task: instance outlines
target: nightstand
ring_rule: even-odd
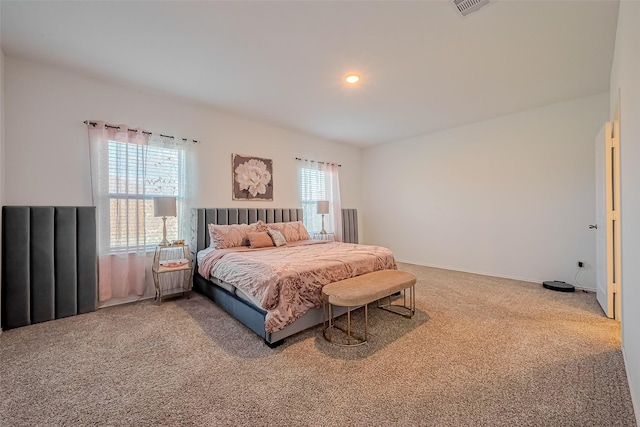
[[[172,296],[180,294],[189,297],[192,285],[193,267],[193,259],[188,245],[180,244],[181,245],[156,246],[152,268],[152,272],[156,294],[156,301],[161,304],[163,296]]]
[[[317,232],[318,233],[314,233],[313,238],[315,240],[320,240],[335,241],[335,233],[331,233],[329,232],[325,233],[321,233]]]

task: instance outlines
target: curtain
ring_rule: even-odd
[[[155,134],[149,137],[149,144],[152,154],[148,156],[147,181],[147,193],[153,196],[175,196],[177,200],[177,218],[167,218],[167,235],[169,240],[183,239],[187,244],[191,239],[191,214],[190,195],[192,191],[187,175],[189,157],[192,152],[192,145],[185,139],[164,136]],[[162,235],[162,222],[159,218],[153,221],[153,234],[151,244],[159,243]],[[146,231],[149,233],[149,226]]]
[[[173,139],[154,135],[140,128],[130,128],[126,125],[109,125],[100,121],[90,121],[88,126],[91,166],[92,194],[97,214],[98,250],[98,296],[101,303],[115,298],[140,297],[145,295],[147,271],[147,257],[153,254],[155,247],[162,239],[162,219],[153,217],[153,196],[177,196],[179,222],[173,217],[167,219],[167,239],[184,238],[188,224],[184,150],[187,144],[175,143]]]
[[[339,179],[339,166],[333,163],[304,160],[298,160],[299,193],[303,211],[304,225],[312,233],[321,231],[322,216],[316,213],[317,202],[323,200],[329,201],[329,214],[324,216],[325,231],[335,233],[335,241],[342,241],[342,218]]]

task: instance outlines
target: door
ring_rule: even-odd
[[[605,124],[603,137],[601,130],[596,140],[596,226],[596,281],[596,287],[597,299],[607,316],[611,318],[620,319],[621,296],[620,269],[620,221],[619,214],[620,198],[619,165],[620,161],[619,150],[619,106],[614,116],[614,120]]]

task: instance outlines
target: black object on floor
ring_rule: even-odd
[[[544,288],[556,291],[565,292],[574,292],[576,288],[572,285],[565,282],[559,281],[546,281],[542,283]]]

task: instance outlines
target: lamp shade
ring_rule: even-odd
[[[329,201],[317,201],[317,214],[328,214],[329,212]]]
[[[154,217],[161,217],[176,216],[176,197],[154,197]]]

